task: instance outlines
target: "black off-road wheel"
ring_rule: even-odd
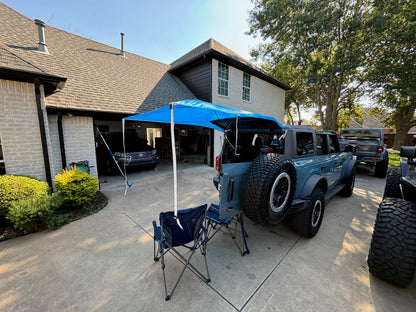
[[[355,168],[353,168],[349,176],[346,178],[344,187],[339,193],[341,196],[348,197],[352,196],[355,183]]]
[[[384,198],[390,197],[391,198],[402,198],[402,196],[400,186],[401,171],[400,168],[390,168],[387,175],[385,187],[383,197]]]
[[[405,287],[411,282],[414,276],[416,265],[416,204],[405,200],[394,198],[385,198],[381,203],[378,209],[375,225],[367,262],[371,273],[380,278],[396,286]]]
[[[377,163],[376,163],[374,175],[377,177],[384,178],[386,177],[388,169],[389,158],[387,154],[384,159],[381,161]]]
[[[310,200],[307,206],[307,208],[290,216],[290,221],[292,229],[299,234],[305,237],[309,238],[315,236],[319,230],[321,225],[324,213],[325,203],[324,192],[320,188],[316,188],[313,192]]]
[[[271,153],[261,153],[253,162],[250,167],[246,176],[243,181],[241,191],[241,205],[246,216],[255,222],[262,225],[276,225],[285,217],[292,201],[296,187],[296,173],[294,165],[290,159],[283,155]]]

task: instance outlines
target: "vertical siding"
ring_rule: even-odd
[[[3,150],[7,174],[24,175],[31,176],[41,180],[46,180],[41,139],[37,109],[34,84],[4,80],[0,80],[0,134],[2,138]]]
[[[203,62],[205,63],[200,64],[184,72],[179,74],[178,76],[185,85],[195,94],[198,99],[205,101],[211,102],[211,94],[212,96],[211,87],[211,64],[207,62]]]

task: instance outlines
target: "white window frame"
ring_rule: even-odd
[[[229,66],[222,63],[218,62],[218,93],[219,95],[228,97],[229,95]]]
[[[242,100],[248,102],[250,102],[251,96],[250,92],[251,86],[251,75],[248,74],[244,72],[243,74],[243,78],[242,95]]]

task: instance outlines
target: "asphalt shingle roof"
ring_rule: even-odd
[[[235,62],[243,68],[243,70],[248,69],[254,74],[265,80],[270,82],[286,90],[290,89],[290,87],[284,84],[268,74],[267,72],[260,68],[255,65],[234,52],[215,40],[211,38],[172,63],[170,71],[173,72],[199,58],[206,54],[208,54],[211,52],[215,52]]]
[[[26,61],[10,51],[11,50],[7,46],[0,42],[0,65],[3,67],[16,70],[21,70],[40,73],[45,73],[43,70]]]
[[[171,64],[172,68],[170,69],[175,70],[175,68],[179,67],[200,56],[212,50],[219,52],[222,54],[234,59],[254,69],[262,71],[262,70],[250,62],[224,46],[212,38],[210,39],[203,43],[172,63]]]
[[[47,106],[62,109],[73,109],[100,112],[110,112],[128,114],[143,113],[166,105],[172,101],[195,98],[195,96],[179,79],[168,72],[170,65],[165,64],[127,52],[123,58],[120,54],[120,50],[116,48],[46,25],[45,30],[45,40],[50,54],[41,53],[37,51],[38,41],[38,31],[34,21],[0,2],[0,19],[2,23],[0,30],[0,39],[4,46],[0,46],[0,67],[9,67],[14,69],[35,70],[58,76],[68,78],[62,91],[54,93],[47,98]]]

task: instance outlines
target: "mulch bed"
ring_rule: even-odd
[[[107,197],[100,191],[98,191],[93,197],[89,205],[78,209],[74,209],[62,208],[54,212],[60,214],[67,214],[70,220],[70,222],[84,218],[97,212],[104,208],[107,205],[108,201]],[[15,229],[9,221],[4,219],[0,219],[0,241],[2,241],[14,238],[25,235],[29,233]]]

